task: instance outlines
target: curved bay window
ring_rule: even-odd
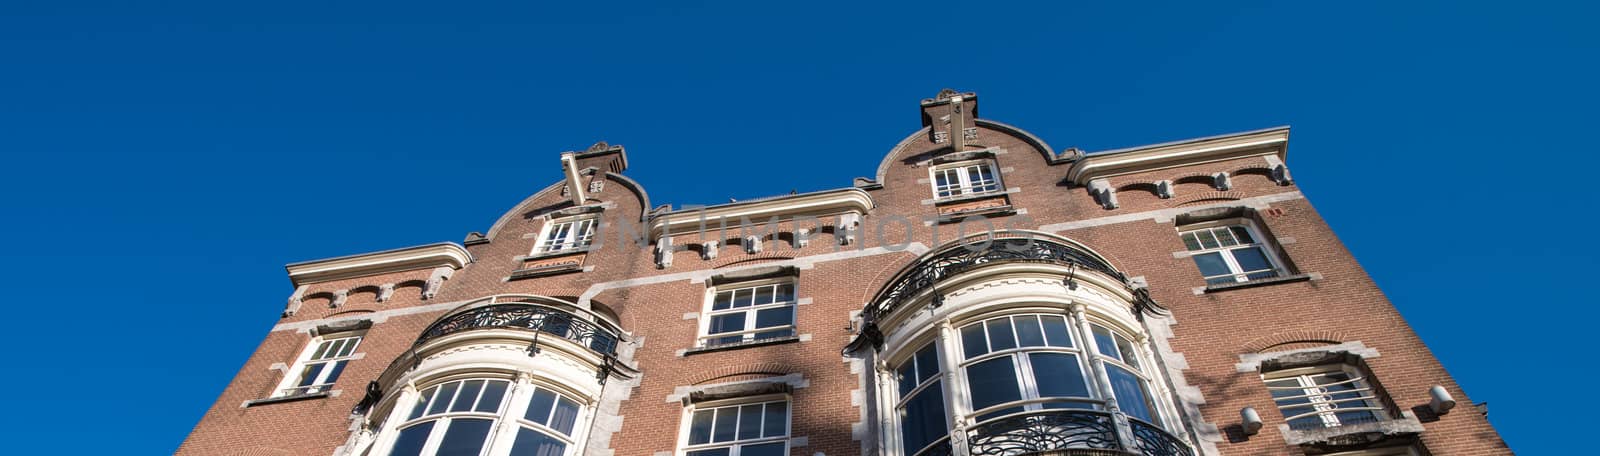
[[[899,398],[895,409],[901,423],[901,436],[905,454],[913,455],[927,453],[934,443],[943,440],[949,433],[944,404],[943,378],[937,343],[928,343],[896,369]]]
[[[1063,316],[1030,314],[994,318],[963,326],[960,331],[964,358],[962,363],[971,399],[971,408],[979,421],[1016,412],[1049,408],[1093,408],[1093,401],[1078,351]]]
[[[1098,324],[1091,325],[1095,341],[1096,357],[1103,362],[1113,395],[1122,411],[1132,417],[1153,423],[1158,422],[1156,407],[1150,392],[1149,379],[1141,370],[1142,363],[1137,349],[1127,337]]]
[[[563,456],[574,443],[574,429],[582,409],[578,402],[565,395],[546,388],[528,385],[516,387],[506,379],[470,379],[446,382],[424,389],[412,404],[388,454],[392,456],[474,456],[493,453],[517,456]],[[507,418],[518,424],[514,428],[496,425]],[[494,449],[509,447],[509,454]]]

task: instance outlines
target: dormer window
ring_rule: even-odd
[[[1003,188],[994,167],[993,163],[987,160],[976,160],[940,165],[931,169],[933,189],[936,199],[944,199],[998,192]]]
[[[593,239],[595,226],[597,222],[596,218],[589,217],[587,218],[575,218],[563,220],[556,220],[546,223],[539,237],[539,241],[532,254],[540,254],[579,250],[586,248],[590,245]]]

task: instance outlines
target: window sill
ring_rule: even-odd
[[[756,340],[691,348],[684,352],[683,356],[688,356],[696,354],[708,353],[741,349],[745,348],[793,343],[801,341],[801,337],[799,335],[776,338]]]
[[[1007,195],[1012,193],[1008,190],[1003,189],[999,190],[977,194],[965,194],[956,196],[941,198],[937,198],[932,201],[934,205],[939,206],[949,205]]]
[[[588,253],[592,245],[583,247],[554,251],[537,253],[519,257],[519,260],[525,261],[552,258]]]
[[[1017,214],[1017,210],[1012,206],[1008,204],[1005,205],[945,214],[941,214],[935,223],[940,224],[944,224],[957,223],[969,217],[980,216],[1007,216]]]
[[[331,391],[324,391],[322,392],[285,396],[265,398],[246,401],[242,406],[246,408],[256,406],[280,403],[295,402],[305,400],[320,399],[334,396]]]
[[[584,270],[584,264],[589,248],[572,249],[555,252],[548,252],[519,258],[522,268],[512,271],[506,281],[569,273],[574,272],[580,272]]]
[[[1423,429],[1421,422],[1412,416],[1397,419],[1353,424],[1331,427],[1298,430],[1289,429],[1287,425],[1281,425],[1280,428],[1287,443],[1302,446],[1330,446],[1343,447],[1369,445],[1392,439],[1407,438],[1421,433]]]
[[[1202,289],[1203,293],[1212,293],[1231,290],[1257,287],[1285,283],[1289,283],[1309,281],[1314,279],[1313,274],[1296,274],[1294,275],[1284,276],[1252,280],[1244,282],[1208,285]]]

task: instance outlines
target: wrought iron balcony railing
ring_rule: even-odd
[[[1035,237],[1031,238],[1006,238],[992,239],[986,247],[980,242],[952,248],[922,261],[913,268],[903,273],[872,302],[867,307],[864,315],[875,321],[892,312],[912,296],[932,286],[939,280],[986,264],[1004,262],[1030,262],[1059,264],[1097,271],[1124,281],[1123,275],[1096,255],[1081,248]]]
[[[1020,413],[997,418],[980,423],[966,430],[969,453],[974,456],[1009,456],[1070,450],[1088,453],[1115,455],[1167,456],[1192,456],[1193,452],[1182,440],[1153,425],[1134,419],[1128,419],[1130,430],[1120,431],[1114,415],[1103,411],[1068,409]],[[1127,432],[1126,440],[1122,435]]]
[[[618,333],[565,311],[549,307],[523,303],[506,303],[479,307],[441,319],[422,332],[414,345],[420,345],[430,340],[447,335],[476,329],[497,328],[530,330],[559,337],[579,344],[597,352],[610,359],[616,355]]]

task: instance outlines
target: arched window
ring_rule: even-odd
[[[387,454],[391,456],[476,456],[490,453],[493,449],[509,447],[509,454],[515,456],[561,456],[570,454],[575,442],[574,433],[583,408],[577,400],[548,388],[526,384],[519,385],[504,379],[468,379],[443,382],[424,389],[416,396],[402,422],[397,426],[398,434]],[[518,424],[514,428],[496,425],[507,418]],[[506,429],[497,435],[496,429]]]

